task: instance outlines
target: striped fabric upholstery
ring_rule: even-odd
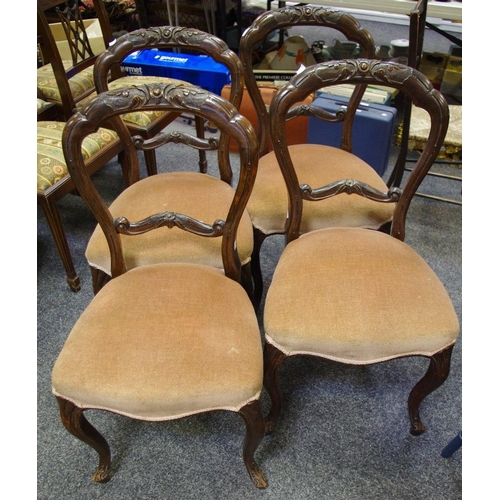
[[[62,148],[62,132],[66,123],[62,122],[41,121],[37,123],[37,192],[42,193],[55,184],[68,174]],[[117,134],[113,131],[101,127],[96,133],[91,134],[83,141],[82,154],[85,160],[89,159],[94,155],[98,153],[111,144],[117,139]]]

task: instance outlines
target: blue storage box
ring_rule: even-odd
[[[135,52],[126,57],[121,64],[122,69],[129,75],[158,76],[174,78],[188,82],[220,95],[223,86],[227,84],[231,83],[230,73],[227,67],[222,64],[215,61],[208,55],[202,55],[186,54],[174,52],[162,51],[155,49],[146,49],[144,50]]]
[[[362,102],[359,107],[353,124],[352,139],[352,152],[371,166],[382,176],[387,168],[391,143],[393,142],[397,110],[391,106]],[[341,130],[342,126],[341,122],[333,123],[310,117],[308,128],[308,143],[327,145],[341,147]],[[313,101],[313,105],[334,112],[346,107],[349,99],[339,96],[326,94],[322,94]]]

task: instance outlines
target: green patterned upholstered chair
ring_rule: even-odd
[[[61,116],[68,120],[75,110],[84,106],[89,96],[95,95],[96,87],[94,82],[93,67],[98,55],[107,48],[114,39],[108,14],[102,0],[93,0],[93,19],[83,19],[81,10],[77,8],[77,2],[70,2],[66,0],[38,0],[38,22],[37,26],[43,63],[42,67],[38,69],[37,82],[47,101],[54,103],[59,107]],[[138,134],[147,139],[152,137],[179,116],[175,113],[146,111],[142,113],[130,113],[123,119],[134,134]],[[157,173],[156,158],[153,152],[145,152],[146,167],[149,175]],[[120,68],[116,66],[111,69],[109,78],[113,80],[123,77]],[[203,122],[197,120],[197,133],[203,138]],[[204,152],[200,152],[200,170],[206,167]],[[127,84],[136,77],[124,77],[123,84]],[[60,22],[56,24],[51,22],[56,14]],[[169,81],[158,77],[150,77],[156,81]]]
[[[43,210],[60,256],[66,273],[66,279],[71,289],[76,292],[81,286],[79,277],[75,269],[57,205],[58,200],[75,189],[74,183],[69,175],[62,148],[62,134],[66,122],[46,121],[37,121],[37,203]],[[116,132],[107,128],[102,128],[84,140],[82,154],[89,172],[93,173],[103,166],[120,152],[122,148]]]
[[[63,62],[55,36],[52,32],[45,14],[52,16],[57,15],[56,10],[68,7],[64,0],[39,0],[37,6],[38,18],[37,33],[43,61],[48,64],[38,69],[37,132],[37,202],[44,212],[65,270],[68,284],[73,291],[78,291],[81,287],[79,277],[75,269],[57,205],[58,200],[76,189],[68,172],[62,149],[62,133],[65,123],[72,115],[77,103],[94,91],[92,67],[96,57],[93,53],[88,38],[76,36],[74,31],[89,24],[77,15],[75,21],[67,26],[74,39],[80,41],[74,46],[68,45],[60,49],[69,51],[72,60]],[[99,130],[85,142],[83,153],[89,172],[94,172],[102,167],[122,150],[117,131],[121,125],[117,124],[116,128]],[[111,39],[111,32],[106,27],[106,12],[97,10],[102,26],[102,41]],[[129,185],[133,180],[124,168],[125,185]],[[47,102],[52,106],[50,115],[43,112]],[[64,34],[64,22],[60,28]],[[56,118],[64,121],[48,121]],[[63,15],[60,20],[68,19]],[[99,50],[104,50],[105,44]]]

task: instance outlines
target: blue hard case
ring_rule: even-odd
[[[359,107],[353,124],[352,139],[352,153],[362,159],[376,170],[382,177],[387,167],[391,146],[393,139],[396,121],[397,110],[391,106],[362,102]],[[340,147],[342,123],[333,123],[324,121],[317,118],[310,117],[308,127],[308,143]],[[328,111],[335,112],[347,105],[349,99],[329,94],[321,94],[321,96],[315,99],[312,104]]]

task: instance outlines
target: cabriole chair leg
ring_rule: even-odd
[[[438,353],[431,357],[428,369],[423,378],[415,385],[410,394],[408,400],[408,407],[410,419],[410,433],[413,435],[419,435],[426,431],[424,424],[420,421],[419,408],[421,403],[425,397],[442,385],[448,376],[450,368],[451,357],[453,346],[450,347]]]
[[[90,446],[95,449],[99,456],[99,464],[93,476],[93,481],[102,483],[109,481],[109,476],[111,461],[111,457],[109,445],[102,435],[89,423],[83,414],[84,410],[75,406],[73,403],[62,398],[56,397],[59,406],[62,423],[71,434]]]
[[[264,386],[270,396],[271,402],[271,409],[265,419],[265,433],[268,434],[275,430],[282,406],[282,396],[281,385],[279,377],[279,370],[284,361],[286,355],[271,344],[266,343],[264,349]]]
[[[258,488],[262,489],[267,487],[267,483],[254,459],[254,454],[257,448],[263,439],[265,434],[265,425],[261,410],[260,403],[257,399],[239,409],[239,414],[243,417],[246,427],[246,434],[243,449],[243,459],[249,475],[254,485]]]

